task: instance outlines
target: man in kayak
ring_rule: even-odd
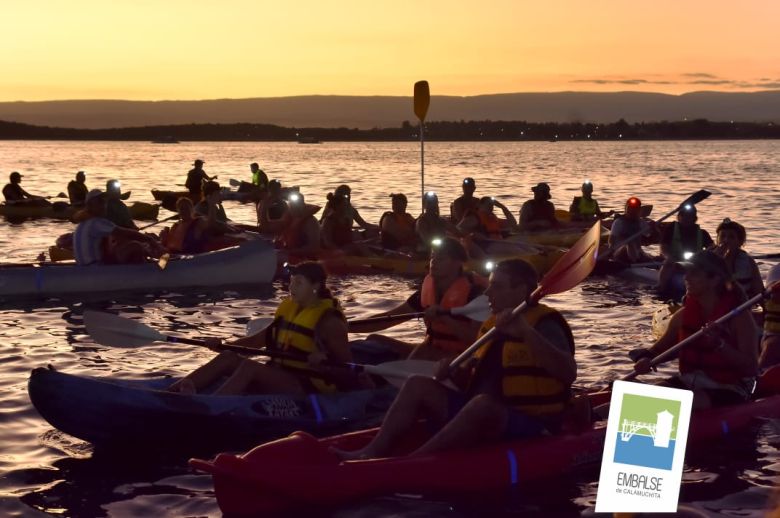
[[[265,172],[259,168],[259,163],[251,163],[250,166],[250,170],[252,177],[252,184],[259,188],[263,189],[267,188],[268,183],[269,179]]]
[[[496,326],[498,333],[472,356],[453,371],[449,370],[449,362],[444,360],[437,379],[418,376],[412,377],[406,382],[389,410],[377,435],[365,448],[355,451],[334,451],[343,459],[371,458],[390,456],[405,434],[421,419],[425,419],[431,427],[439,431],[411,455],[421,455],[474,446],[481,443],[509,440],[557,432],[560,428],[564,409],[570,398],[570,388],[577,375],[572,334],[564,318],[555,310],[543,304],[533,306],[516,318],[511,317],[512,309],[526,300],[537,284],[537,276],[532,266],[519,259],[512,259],[500,263],[491,275],[486,293],[493,315],[480,327],[480,336]],[[455,391],[441,383],[449,378],[455,386]]]
[[[203,169],[204,161],[200,159],[196,159],[193,164],[194,167],[188,173],[185,185],[190,194],[190,198],[194,201],[198,201],[202,198],[203,183],[216,179],[216,176],[212,178],[207,175]]]
[[[417,242],[417,236],[415,232],[415,226],[416,222],[413,216],[407,212],[408,201],[406,196],[402,193],[390,194],[392,206],[392,211],[386,212],[381,216],[379,223],[381,234],[381,243],[383,248],[394,250],[400,250],[408,252],[414,252]]]
[[[435,360],[461,352],[473,341],[479,328],[479,323],[465,317],[443,314],[442,310],[463,306],[480,295],[485,288],[478,278],[463,271],[464,264],[467,260],[466,250],[455,238],[442,238],[432,244],[430,258],[430,273],[424,278],[421,288],[413,293],[406,301],[395,308],[375,316],[380,317],[420,312],[425,312],[426,335],[422,344],[414,345],[382,335],[370,335],[367,340],[381,343],[404,355],[414,358]],[[408,318],[379,323],[350,324],[350,332],[368,333],[383,330],[410,319]]]
[[[159,257],[164,251],[154,237],[129,229],[120,227],[105,218],[106,204],[106,195],[98,189],[93,189],[87,195],[85,201],[85,210],[88,218],[79,224],[73,234],[73,246],[75,259],[78,265],[140,263],[145,261],[148,256]]]
[[[259,232],[278,236],[282,229],[282,225],[283,219],[288,209],[288,205],[282,194],[282,186],[280,182],[274,179],[269,181],[267,191],[260,201],[257,206],[257,217]]]
[[[632,264],[653,261],[652,257],[646,254],[642,248],[642,241],[651,239],[656,234],[653,220],[649,221],[641,216],[642,210],[642,203],[640,199],[632,196],[626,201],[624,214],[616,217],[611,229],[608,243],[614,260]]]
[[[423,198],[423,211],[417,219],[415,227],[415,231],[417,235],[419,247],[418,251],[426,255],[429,251],[429,245],[436,239],[441,239],[447,235],[453,235],[460,236],[461,234],[455,225],[441,217],[440,213],[438,197],[435,192],[427,191]]]
[[[138,228],[135,224],[128,208],[121,198],[121,189],[120,182],[115,179],[107,180],[106,187],[106,218],[111,221],[116,225],[120,227],[136,230]]]
[[[463,194],[454,200],[450,207],[450,217],[452,224],[459,224],[469,210],[474,210],[477,208],[479,200],[473,196],[476,189],[476,184],[474,178],[468,177],[463,179],[462,186]]]
[[[606,216],[601,211],[597,200],[593,198],[593,183],[589,180],[585,180],[581,187],[582,196],[574,197],[569,209],[572,221],[580,221],[591,222]]]
[[[188,393],[196,393],[227,377],[213,394],[230,395],[249,393],[289,394],[324,393],[356,388],[367,381],[350,376],[346,371],[328,370],[320,365],[325,360],[342,363],[352,361],[347,334],[347,325],[339,304],[326,285],[327,275],[321,264],[313,262],[304,262],[292,267],[288,298],[283,299],[276,311],[273,324],[257,334],[232,341],[225,344],[256,348],[261,354],[262,348],[298,355],[299,359],[274,359],[267,363],[260,363],[227,351],[220,352],[214,359],[172,385],[170,391]],[[217,351],[222,345],[222,339],[208,339],[209,346]],[[312,373],[313,367],[321,373]]]
[[[531,189],[534,194],[534,198],[525,202],[521,208],[519,219],[519,225],[522,230],[531,231],[537,231],[557,228],[559,224],[555,216],[555,207],[549,200],[551,199],[550,188],[547,183],[541,182]]]
[[[764,310],[764,325],[759,364],[759,368],[763,370],[776,365],[780,364],[780,289],[774,289],[771,296],[766,302]],[[769,287],[776,283],[780,283],[780,264],[776,264],[769,271],[766,281],[766,286]]]
[[[676,263],[688,259],[698,252],[712,247],[714,243],[708,232],[700,227],[697,223],[697,210],[694,204],[686,204],[677,212],[677,221],[673,223],[663,224],[660,229],[660,243],[661,253],[664,257],[664,263],[659,272],[659,279],[658,290],[663,293],[673,289],[672,280],[677,270]]]
[[[274,229],[279,232],[276,242],[277,247],[285,251],[288,255],[298,258],[315,258],[320,248],[321,241],[320,226],[314,214],[319,210],[318,206],[306,204],[303,194],[296,192],[290,192],[287,197],[288,208],[279,222],[279,227]]]
[[[678,354],[679,374],[660,384],[693,391],[694,395],[693,408],[697,409],[741,403],[749,399],[755,386],[758,365],[757,330],[749,311],[743,311],[697,340],[684,347]],[[688,261],[680,264],[685,268],[686,294],[683,307],[672,316],[666,331],[650,348],[632,350],[630,356],[635,361],[634,370],[640,374],[645,374],[650,371],[650,360],[710,323],[725,315],[745,300],[744,292],[733,284],[729,270],[724,260],[712,251],[703,251],[696,254]]]
[[[762,292],[764,288],[760,273],[756,262],[743,248],[746,241],[746,227],[726,217],[716,229],[717,238],[717,245],[712,249],[717,255],[723,257],[734,279],[744,290],[749,299]]]
[[[10,183],[4,186],[3,190],[3,194],[7,203],[11,203],[17,205],[42,206],[47,206],[51,203],[42,197],[29,194],[20,186],[21,180],[23,176],[17,172],[12,172],[9,177]]]
[[[83,206],[88,192],[88,189],[85,183],[85,172],[79,170],[74,180],[70,181],[67,186],[67,190],[70,204],[76,206]]]

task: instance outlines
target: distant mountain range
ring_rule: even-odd
[[[68,101],[0,102],[0,120],[38,125],[88,129],[172,125],[199,123],[256,123],[295,127],[343,127],[363,129],[397,127],[405,120],[415,122],[411,97],[393,96],[316,96],[178,101],[73,100]],[[591,92],[524,93],[484,95],[466,97],[448,96],[432,96],[427,117],[429,121],[509,120],[535,122],[614,122],[622,118],[629,122],[707,119],[713,121],[780,122],[780,90],[746,93],[696,92],[680,95],[634,92],[595,93]]]

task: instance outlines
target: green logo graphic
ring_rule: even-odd
[[[677,434],[681,405],[679,401],[628,394],[624,394],[621,409],[617,435],[614,461],[620,463],[653,468],[671,470]]]

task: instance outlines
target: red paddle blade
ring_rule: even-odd
[[[564,292],[574,287],[587,277],[595,267],[598,255],[598,250],[600,241],[601,227],[600,221],[597,221],[556,263],[542,279],[537,289],[532,296],[534,300],[538,300],[547,295]]]

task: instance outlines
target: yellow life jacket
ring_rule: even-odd
[[[564,384],[552,376],[539,365],[532,350],[526,343],[508,339],[499,335],[480,348],[474,355],[477,363],[472,372],[472,382],[478,379],[477,373],[485,356],[491,347],[502,347],[501,358],[502,371],[501,390],[505,403],[526,414],[534,416],[554,415],[563,411],[570,398],[570,386]],[[522,314],[529,326],[535,328],[543,318],[555,318],[566,332],[572,354],[574,354],[574,343],[570,328],[559,312],[547,306],[540,304],[529,309]],[[491,316],[482,326],[478,336],[482,336],[495,326],[495,316]]]
[[[314,307],[304,308],[295,303],[290,297],[282,301],[276,311],[272,337],[274,346],[282,351],[296,353],[306,356],[321,349],[316,339],[316,327],[327,312],[336,311],[343,319],[343,315],[332,299],[323,299]],[[337,389],[335,385],[327,383],[320,378],[308,377],[310,383],[318,392],[335,392]],[[309,367],[305,360],[273,359],[278,364],[296,369],[308,369]]]
[[[588,200],[583,196],[579,198],[578,207],[578,211],[580,215],[584,217],[589,218],[595,217],[598,208],[598,204],[596,200],[592,198]]]
[[[764,323],[764,330],[765,334],[771,334],[780,335],[780,302],[774,300],[770,298],[765,304]]]

